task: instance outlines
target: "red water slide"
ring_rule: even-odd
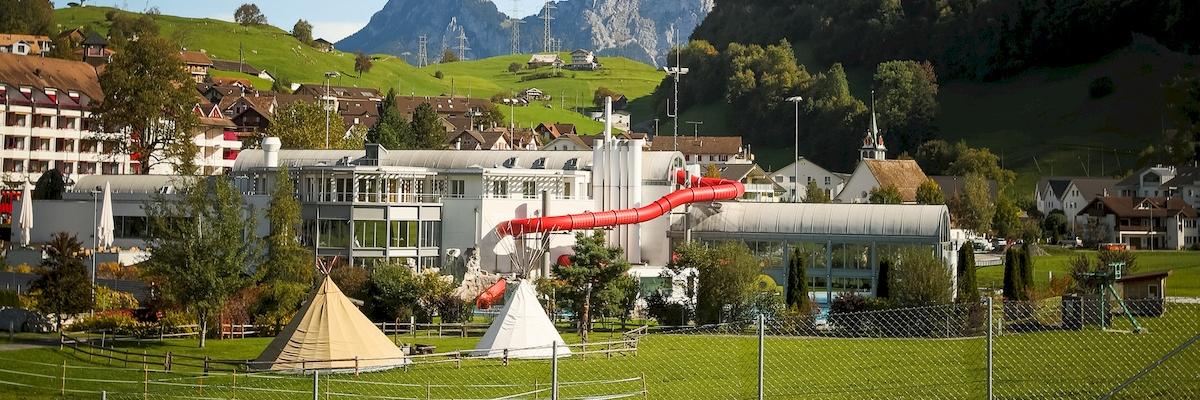
[[[689,176],[685,170],[681,169],[676,172],[677,182],[688,187],[675,191],[647,205],[637,208],[587,212],[576,214],[511,220],[498,225],[496,229],[500,236],[518,236],[530,233],[590,229],[594,228],[647,222],[667,213],[674,208],[685,204],[710,201],[735,199],[744,194],[745,189],[742,183],[732,180]]]

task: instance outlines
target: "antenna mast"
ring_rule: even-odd
[[[554,19],[551,15],[551,11],[557,7],[550,1],[546,1],[543,10],[543,14],[541,18],[544,20],[544,30],[543,49],[543,53],[550,53],[552,50],[551,21]]]

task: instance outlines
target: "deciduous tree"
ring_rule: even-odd
[[[869,202],[873,204],[903,204],[903,196],[895,186],[885,185],[871,189],[869,196]]]
[[[458,56],[453,50],[448,49],[443,52],[440,63],[448,63],[460,61]]]
[[[11,33],[49,36],[54,34],[55,25],[53,3],[47,0],[0,0],[0,32]]]
[[[193,83],[189,74],[182,69],[176,46],[164,38],[152,36],[132,42],[116,55],[98,79],[106,97],[95,109],[101,129],[97,137],[105,141],[105,146],[115,146],[114,151],[123,154],[130,154],[140,165],[140,173],[148,175],[153,167],[161,163],[177,163],[181,160],[189,160],[193,157],[182,144],[189,143],[199,120],[192,110],[197,100]]]
[[[270,231],[264,241],[266,249],[266,258],[256,272],[257,281],[265,289],[259,305],[259,314],[265,317],[267,322],[275,326],[276,330],[287,323],[303,301],[314,280],[314,266],[311,252],[300,245],[299,241],[301,225],[300,206],[294,195],[294,186],[287,166],[282,166],[277,172],[269,206],[265,214]]]
[[[945,204],[945,198],[941,187],[932,179],[927,179],[926,181],[921,183],[916,192],[916,200],[918,204],[933,204],[938,205]]]
[[[358,52],[355,57],[355,62],[354,69],[357,74],[361,79],[362,74],[370,71],[373,66],[373,62],[369,56],[361,52]]]
[[[803,199],[804,203],[829,203],[831,200],[828,192],[824,189],[818,186],[815,180],[811,180],[806,184],[805,195]]]
[[[89,278],[83,260],[83,247],[74,235],[64,232],[60,232],[55,234],[47,244],[42,247],[46,255],[41,264],[38,278],[31,283],[31,289],[38,299],[36,304],[39,311],[55,315],[55,328],[61,332],[64,315],[85,312],[92,306]]]
[[[898,262],[890,269],[890,298],[903,306],[918,306],[949,303],[952,299],[951,272],[943,260],[934,255],[926,249],[918,249],[912,248],[901,251]]]
[[[235,10],[234,17],[235,22],[245,26],[258,25],[263,25],[267,24],[267,20],[257,5],[252,3],[244,3]]]
[[[936,129],[934,122],[938,108],[936,97],[938,93],[937,76],[932,65],[928,62],[902,61],[888,61],[878,65],[874,78],[874,85],[878,90],[879,97],[876,109],[880,118],[880,122],[892,138],[900,139],[891,141],[896,148],[892,150],[915,152],[919,145],[935,135]]]
[[[294,25],[291,34],[294,37],[302,43],[311,45],[313,41],[312,33],[313,27],[309,22],[303,19],[299,19]]]
[[[703,324],[720,322],[727,316],[731,318],[741,318],[748,312],[756,291],[755,284],[761,271],[758,261],[743,242],[724,242],[712,248],[696,243],[685,244],[676,249],[678,256],[668,267],[677,273],[689,268],[695,268],[700,279],[696,293],[697,302],[695,312],[697,322]]]
[[[979,174],[972,173],[967,175],[960,204],[959,218],[963,226],[980,233],[991,232],[993,219],[996,209],[987,179]]]

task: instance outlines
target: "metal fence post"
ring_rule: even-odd
[[[313,390],[312,395],[313,400],[319,400],[319,370],[313,369],[313,385],[312,383]]]
[[[985,298],[985,304],[987,308],[987,314],[988,320],[987,324],[986,347],[986,366],[987,380],[986,384],[987,398],[989,400],[993,399],[994,394],[993,371],[993,332],[994,328],[993,309],[993,301],[990,295]]]
[[[558,342],[554,340],[552,347],[552,355],[551,370],[552,374],[551,378],[552,382],[551,389],[551,400],[557,400],[558,398],[558,351],[557,353]]]
[[[757,323],[758,349],[757,371],[758,375],[757,386],[757,399],[762,400],[764,399],[764,353],[765,345],[764,316],[760,312]]]

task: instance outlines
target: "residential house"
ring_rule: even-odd
[[[411,119],[416,109],[423,104],[429,104],[443,122],[447,128],[447,132],[459,132],[465,130],[491,130],[495,127],[487,126],[481,126],[484,109],[491,103],[486,99],[459,97],[435,96],[426,97],[414,96],[396,96],[396,107],[406,118]]]
[[[87,63],[44,57],[32,57],[0,53],[0,134],[3,138],[3,146],[0,150],[0,168],[5,180],[17,181],[36,180],[39,174],[52,168],[60,170],[68,180],[75,181],[82,175],[101,174],[122,174],[136,172],[138,168],[128,155],[119,153],[117,143],[95,139],[105,136],[92,117],[91,110],[103,97],[96,69]]]
[[[211,77],[209,79],[213,85],[220,86],[234,86],[244,88],[253,91],[255,87],[249,78],[239,77]]]
[[[752,163],[718,165],[718,169],[722,179],[738,181],[743,184],[745,191],[740,199],[744,201],[763,202],[780,202],[786,192],[782,186],[774,182],[772,177],[756,164]]]
[[[571,62],[569,66],[570,69],[581,70],[594,70],[601,67],[592,51],[578,49],[571,52]]]
[[[224,60],[218,59],[213,59],[213,68],[217,70],[242,73],[258,77],[265,80],[274,82],[275,77],[265,70],[259,69],[243,61]]]
[[[807,188],[808,182],[815,182],[818,187],[826,192],[827,196],[832,199],[842,191],[846,175],[832,172],[818,165],[805,157],[801,158],[795,162],[777,170],[770,174],[771,180],[785,190],[784,198],[788,201],[801,200],[807,197]]]
[[[698,165],[719,164],[750,163],[752,159],[742,145],[742,138],[738,136],[681,136],[672,138],[658,137],[651,143],[650,151],[680,151],[684,156],[685,162]]]
[[[518,97],[530,100],[540,100],[544,98],[544,93],[539,89],[535,87],[532,87],[521,92]]]
[[[1162,165],[1155,165],[1139,169],[1115,185],[1119,195],[1126,197],[1154,197],[1165,196],[1170,189],[1166,184],[1182,173],[1188,173],[1196,169],[1196,167],[1181,167]]]
[[[566,134],[578,135],[574,124],[552,123],[548,123],[544,122],[537,125],[534,129],[537,133],[541,135],[549,141],[557,138]]]
[[[562,67],[564,63],[560,57],[556,54],[533,54],[527,63],[529,68],[536,68],[546,66]]]
[[[108,64],[110,62],[114,52],[108,48],[108,43],[106,39],[94,31],[90,31],[81,44],[82,48],[78,51],[79,59],[91,65],[96,66]]]
[[[1200,233],[1197,229],[1197,214],[1196,209],[1179,197],[1146,197],[1111,196],[1095,198],[1077,214],[1085,221],[1084,238],[1091,241],[1128,244],[1132,249],[1171,249],[1176,250],[1190,248],[1200,243]]]
[[[318,99],[323,98],[328,94],[329,98],[335,101],[352,100],[369,100],[377,102],[383,102],[384,96],[378,89],[372,88],[349,87],[343,86],[327,86],[320,84],[301,84],[294,92],[294,94],[307,96]]]
[[[617,129],[622,130],[629,130],[631,127],[631,113],[627,111],[613,111],[611,114],[613,119],[612,126]],[[594,110],[588,112],[589,117],[594,121],[603,122],[604,120],[604,114],[603,110]]]
[[[878,188],[890,186],[896,188],[901,195],[902,202],[906,204],[916,204],[916,189],[928,179],[918,164],[913,160],[893,160],[865,159],[860,162],[835,199],[838,203],[869,203],[870,192]]]
[[[584,138],[573,133],[569,133],[560,135],[549,141],[540,150],[567,151],[592,151],[591,138]]]
[[[623,94],[618,94],[613,96],[612,103],[612,108],[615,110],[625,110],[628,106],[629,99]]]
[[[322,52],[331,52],[335,50],[335,47],[334,43],[330,42],[323,38],[319,38],[313,41],[313,47]]]
[[[40,35],[10,34],[0,33],[0,53],[7,53],[19,55],[29,55],[46,56],[52,48],[52,43],[49,37]]]
[[[1178,196],[1183,199],[1194,208],[1200,209],[1200,168],[1190,167],[1182,167],[1178,175],[1166,182],[1163,186],[1167,188],[1172,197]]]
[[[184,69],[191,74],[193,80],[197,83],[202,83],[207,79],[208,73],[208,69],[214,65],[212,61],[204,52],[184,50],[180,52],[180,57],[184,65]]]
[[[463,131],[456,134],[448,134],[448,148],[456,150],[512,150],[504,132],[492,131],[485,132],[475,131]]]

